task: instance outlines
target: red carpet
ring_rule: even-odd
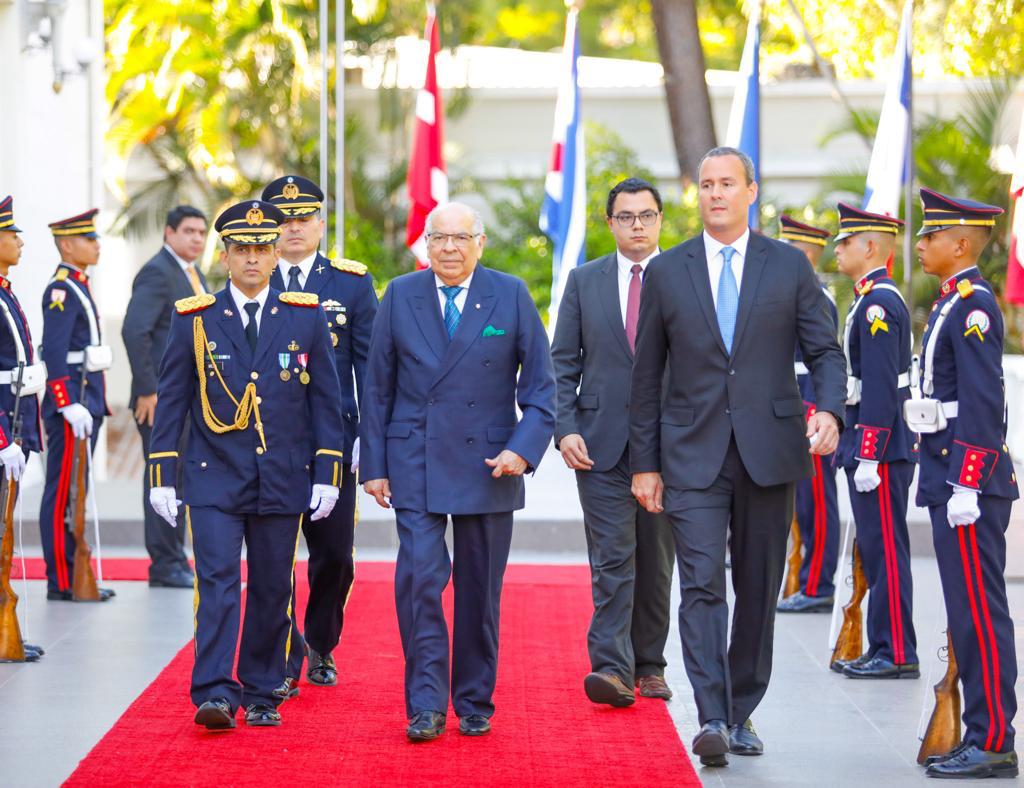
[[[190,644],[179,653],[81,763],[66,784],[73,786],[139,786],[262,785],[294,782],[311,785],[600,786],[700,786],[663,701],[641,699],[629,709],[598,708],[585,700],[581,680],[589,669],[584,636],[591,611],[588,568],[581,566],[510,566],[502,603],[501,648],[493,734],[479,739],[459,736],[455,714],[449,709],[448,732],[435,742],[413,745],[404,738],[403,663],[394,607],[392,564],[359,563],[341,645],[336,652],[342,682],[335,688],[312,687],[303,680],[301,695],[282,706],[284,725],[276,729],[248,729],[241,720],[236,731],[213,734],[194,726],[187,690],[193,657]]]
[[[148,581],[148,571],[149,563],[148,559],[134,558],[105,558],[102,563],[103,581]],[[43,558],[39,557],[25,558],[25,572],[28,580],[46,580],[45,564]],[[21,559],[16,558],[12,564],[11,580],[22,579]],[[94,571],[96,570],[96,561],[92,560]]]

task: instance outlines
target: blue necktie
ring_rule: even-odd
[[[455,302],[455,299],[463,288],[460,286],[441,286],[440,289],[445,296],[446,300],[444,311],[444,319],[445,327],[450,340],[453,336],[461,319],[461,314]]]
[[[729,245],[721,249],[723,260],[723,266],[718,285],[717,300],[717,320],[726,349],[731,353],[738,308],[738,289],[736,279],[731,267],[731,262],[736,250]]]

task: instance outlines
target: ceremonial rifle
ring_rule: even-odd
[[[73,486],[73,501],[68,507],[64,516],[72,515],[72,529],[75,545],[72,592],[74,601],[100,602],[101,597],[91,562],[92,552],[85,535],[87,488],[87,468],[90,452],[90,435],[74,441],[73,462],[71,471]],[[84,405],[87,381],[87,369],[83,358],[79,401]]]
[[[10,580],[13,559],[14,537],[14,513],[18,492],[18,482],[13,479],[7,479],[5,473],[2,483],[3,516],[2,521],[2,539],[0,539],[0,662],[25,662],[26,656],[16,611],[19,598],[12,587]],[[25,363],[21,360],[18,364],[17,380],[15,386],[15,402],[12,414],[12,445],[21,445],[21,424],[20,405]]]
[[[958,684],[959,674],[950,633],[947,629],[947,668],[943,677],[933,687],[935,703],[917,758],[918,764],[923,764],[928,756],[948,753],[961,742],[961,701]]]
[[[787,573],[783,593],[783,598],[787,598],[799,592],[800,588],[799,574],[802,563],[802,540],[796,515],[794,514],[791,526],[791,544],[790,551],[787,557]]]
[[[839,660],[851,661],[861,656],[863,652],[863,630],[861,606],[868,589],[858,546],[855,538],[852,552],[853,558],[852,591],[850,600],[843,608],[843,622],[830,661],[830,667]]]

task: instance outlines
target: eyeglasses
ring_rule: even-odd
[[[458,233],[439,233],[434,232],[426,234],[427,243],[433,247],[442,247],[446,246],[450,239],[456,247],[463,248],[467,247],[480,234]]]
[[[616,220],[620,227],[628,228],[633,226],[637,218],[639,218],[643,226],[653,226],[661,212],[649,211],[644,211],[639,214],[627,213],[622,213],[616,214],[611,217]]]

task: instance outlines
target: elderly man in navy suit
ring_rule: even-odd
[[[486,240],[481,220],[469,206],[453,202],[434,209],[426,224],[431,269],[400,276],[390,283],[375,321],[369,353],[361,428],[363,487],[384,507],[395,506],[400,545],[396,573],[396,603],[406,664],[405,691],[409,740],[424,741],[443,735],[450,695],[464,735],[485,735],[490,729],[497,664],[500,594],[512,537],[513,511],[524,507],[523,474],[537,467],[552,437],[555,423],[555,386],[547,338],[535,306],[522,280],[478,265]],[[449,644],[441,597],[454,568],[444,539],[449,514],[453,521],[455,612],[451,675],[448,664]],[[523,415],[517,423],[516,403]]]

